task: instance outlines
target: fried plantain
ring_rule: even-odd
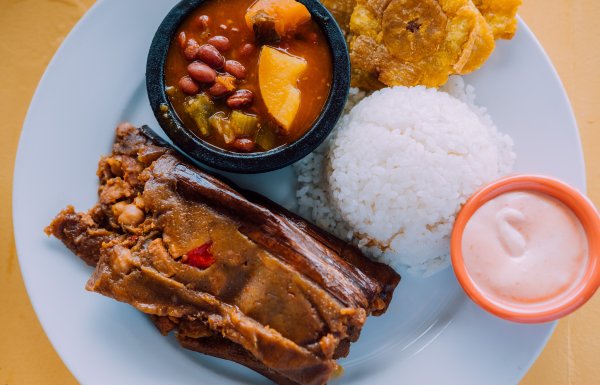
[[[353,11],[356,4],[356,0],[320,0],[321,3],[329,10],[336,20],[344,32],[348,32],[348,25]]]
[[[407,86],[422,85],[437,87],[444,84],[450,74],[464,74],[479,68],[493,51],[495,44],[492,31],[481,14],[470,0],[358,0],[350,21],[350,55],[354,72],[353,85],[370,89],[379,89],[381,84],[390,86],[401,85]]]
[[[478,8],[493,31],[495,39],[511,39],[515,34],[517,27],[517,23],[516,16],[518,8],[522,3],[522,0],[473,0],[474,4]]]
[[[435,53],[446,38],[446,27],[448,23],[448,18],[437,1],[409,0],[403,1],[391,1],[382,14],[382,39],[384,44],[396,58],[411,61],[417,61]]]

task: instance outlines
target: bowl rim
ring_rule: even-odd
[[[169,48],[179,26],[188,15],[205,2],[214,0],[182,0],[172,8],[157,29],[149,50],[146,67],[146,86],[151,108],[161,127],[174,144],[194,160],[220,170],[241,173],[255,173],[271,171],[285,167],[305,157],[324,141],[335,126],[343,113],[350,89],[350,62],[348,49],[343,32],[329,11],[317,0],[296,0],[306,6],[312,17],[325,34],[332,57],[332,82],[328,97],[319,115],[303,136],[291,143],[265,152],[247,153],[238,153],[225,150],[204,141],[189,131],[174,111],[165,90],[165,64]]]
[[[541,323],[553,321],[572,313],[588,301],[594,294],[600,285],[600,215],[592,202],[583,194],[569,185],[557,179],[538,175],[528,175],[524,174],[504,177],[483,187],[468,199],[457,216],[451,235],[450,248],[452,266],[459,282],[469,297],[480,306],[489,312],[504,319],[521,323]],[[581,223],[586,233],[588,244],[588,259],[584,273],[577,285],[557,295],[541,304],[537,303],[533,304],[531,310],[525,311],[520,307],[504,306],[498,302],[491,299],[485,292],[479,288],[468,272],[463,259],[462,250],[462,238],[465,227],[473,214],[484,204],[494,198],[505,193],[515,191],[529,191],[543,193],[555,198],[566,205],[577,217]]]

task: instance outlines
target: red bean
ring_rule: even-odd
[[[216,71],[205,64],[200,62],[193,62],[188,65],[187,69],[189,74],[191,78],[201,83],[209,84],[214,82],[217,75]]]
[[[228,38],[224,36],[215,36],[208,39],[207,43],[212,45],[216,48],[221,52],[226,52],[232,47]]]
[[[207,89],[207,93],[212,96],[216,98],[219,98],[224,96],[230,93],[230,91],[222,84],[218,82],[215,82],[211,87]]]
[[[189,39],[186,44],[186,46],[184,50],[184,56],[187,60],[191,61],[195,59],[197,55],[200,48],[200,46],[197,42],[197,41],[193,39]]]
[[[178,36],[178,42],[181,48],[184,49],[186,48],[187,42],[187,37],[185,32],[183,30]]]
[[[237,61],[231,60],[227,60],[224,67],[225,71],[238,79],[244,79],[246,76],[246,69],[242,64]]]
[[[244,45],[243,45],[239,52],[239,53],[241,57],[247,57],[251,55],[254,51],[255,50],[255,46],[253,44],[247,43]]]
[[[253,102],[254,96],[252,92],[248,90],[242,89],[234,92],[227,100],[227,106],[233,109],[241,109],[250,106]]]
[[[196,82],[189,76],[183,76],[179,81],[178,85],[182,92],[189,95],[193,95],[197,94],[200,90],[200,88]]]
[[[195,20],[195,24],[199,29],[203,30],[207,29],[210,25],[210,17],[207,15],[201,15]]]
[[[212,45],[208,44],[203,44],[205,45],[200,46],[197,52],[196,57],[214,69],[218,69],[222,68],[225,62],[225,59],[216,48]]]
[[[250,152],[254,150],[255,146],[255,142],[253,140],[245,138],[240,138],[231,143],[232,147],[240,151],[246,152]]]

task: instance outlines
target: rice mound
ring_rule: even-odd
[[[472,87],[466,87],[460,78],[454,77],[445,88],[453,94],[423,87],[397,87],[380,90],[359,102],[343,119],[332,138],[317,151],[297,165],[299,187],[297,194],[300,213],[321,227],[355,243],[370,255],[396,268],[420,275],[429,275],[449,265],[449,237],[456,214],[469,196],[480,186],[511,171],[515,160],[510,137],[499,133],[485,110],[474,105],[474,91]],[[362,97],[354,90],[353,98]]]

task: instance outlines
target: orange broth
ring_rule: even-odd
[[[232,47],[222,54],[228,60],[236,60],[245,66],[247,73],[245,79],[235,81],[237,88],[251,91],[254,95],[254,100],[251,106],[244,108],[241,112],[254,115],[259,118],[259,129],[272,129],[274,136],[274,148],[290,144],[304,135],[319,116],[329,95],[332,81],[332,58],[329,45],[323,32],[313,19],[300,26],[293,36],[283,36],[279,44],[269,44],[273,47],[306,60],[307,66],[299,80],[297,86],[301,93],[300,106],[297,114],[288,131],[281,129],[270,116],[260,94],[258,78],[258,68],[260,47],[256,44],[253,31],[247,26],[244,18],[247,9],[253,4],[255,0],[210,0],[191,13],[179,28],[171,44],[166,61],[165,75],[169,98],[173,107],[185,126],[206,142],[227,150],[240,152],[226,143],[221,135],[213,130],[209,135],[202,135],[193,119],[189,116],[184,107],[184,103],[189,96],[180,91],[178,84],[179,80],[188,74],[187,67],[190,63],[185,57],[178,39],[182,31],[188,39],[193,38],[202,46],[212,36],[224,36],[228,38]],[[223,99],[213,99],[217,111],[232,112]],[[248,43],[255,45],[253,52],[246,56],[240,52],[241,48]],[[210,20],[208,27],[198,27],[198,18],[204,15],[208,16]],[[256,145],[252,152],[257,152],[269,150]],[[224,69],[218,69],[217,73],[223,73]],[[200,93],[205,92],[206,87],[201,88]]]

